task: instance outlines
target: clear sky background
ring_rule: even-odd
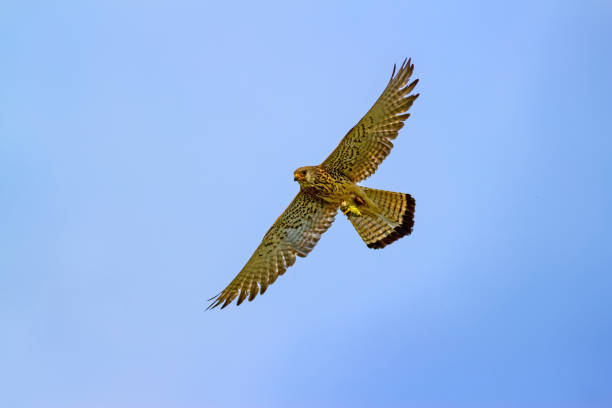
[[[0,322],[0,407],[211,407],[612,407],[612,124],[612,5],[611,1],[473,2],[262,2],[151,1],[3,1],[0,14]],[[413,57],[420,95],[391,155],[364,185],[411,193],[417,201],[415,233],[378,252],[368,249],[344,217],[339,217],[316,248],[252,303],[206,312],[206,299],[218,293],[237,273],[298,189],[292,170],[322,161],[373,103],[386,84],[393,67],[406,57]]]

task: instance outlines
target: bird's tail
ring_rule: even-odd
[[[415,200],[408,194],[372,189],[361,186],[361,190],[375,203],[378,208],[374,213],[364,212],[360,215],[349,213],[348,217],[363,240],[369,248],[380,249],[404,236],[411,233],[414,222]]]

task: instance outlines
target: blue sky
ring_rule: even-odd
[[[608,407],[612,405],[612,298],[611,179],[612,9],[611,2],[328,2],[278,3],[7,1],[0,12],[0,104],[0,233],[1,407]],[[293,169],[321,162],[373,103],[391,74],[392,65],[412,56],[420,94],[390,156],[364,185],[413,194],[417,202],[414,234],[378,252],[366,248],[348,221],[340,216],[316,248],[251,304],[205,313],[206,302],[238,273],[268,228],[297,192]]]

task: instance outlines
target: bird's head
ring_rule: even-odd
[[[301,167],[294,171],[294,181],[297,181],[302,186],[306,186],[314,184],[316,177],[316,169],[311,166],[304,166],[306,167]]]

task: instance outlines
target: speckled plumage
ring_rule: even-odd
[[[404,122],[409,116],[408,110],[419,94],[410,94],[419,80],[408,83],[414,67],[407,59],[395,75],[395,66],[389,83],[374,105],[359,122],[347,133],[338,146],[324,162],[317,166],[302,167],[295,171],[295,180],[300,183],[300,190],[289,206],[270,228],[248,262],[230,284],[218,295],[211,299],[210,308],[225,307],[237,298],[238,305],[246,299],[253,300],[258,293],[263,294],[269,286],[295,262],[296,256],[304,257],[313,249],[322,234],[330,227],[340,207],[369,248],[381,248],[412,232],[415,203],[413,198],[407,194],[359,187],[356,183],[372,175],[393,147],[391,140],[395,139]]]

